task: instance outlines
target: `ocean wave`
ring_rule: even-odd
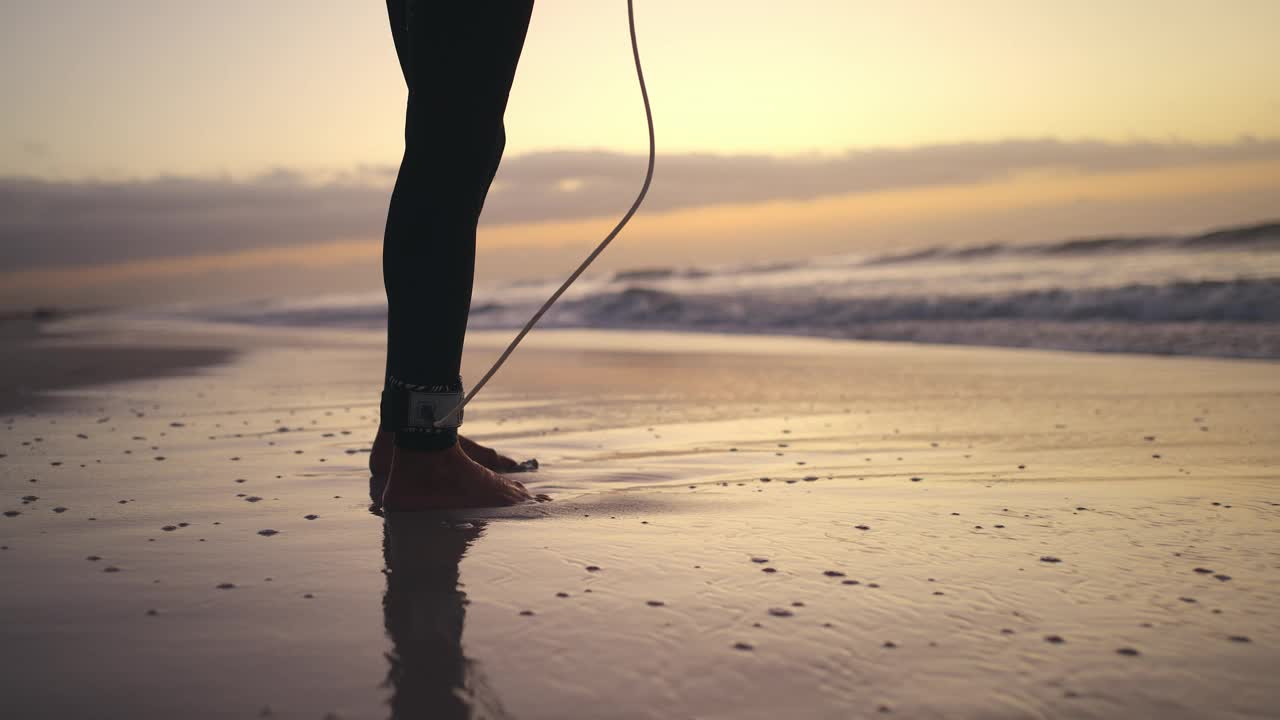
[[[1003,255],[1082,256],[1160,250],[1183,251],[1280,250],[1280,222],[1269,222],[1185,236],[1107,236],[1070,239],[1040,244],[1015,244],[995,243],[964,247],[931,247],[905,253],[888,254],[867,259],[864,264],[869,266],[943,260],[964,260]]]
[[[964,248],[935,248],[876,258],[849,255],[701,268],[650,266],[583,277],[542,320],[541,327],[582,328],[636,328],[734,333],[761,333],[1042,347],[1280,358],[1280,253],[1280,222],[1179,237],[1116,237],[1069,240],[1033,246],[982,245]],[[358,295],[270,301],[192,310],[194,316],[217,321],[279,326],[385,327],[386,305],[381,292]],[[553,279],[477,287],[469,321],[472,328],[501,329],[521,327],[561,280]]]
[[[555,306],[542,320],[540,328],[645,329],[729,333],[803,335],[839,338],[1211,356],[1280,358],[1280,279],[1240,279],[1068,290],[1060,288],[989,295],[897,295],[835,299],[791,290],[718,294],[677,292],[638,285],[593,294]],[[204,319],[268,326],[312,326],[381,329],[387,313],[384,303],[370,299],[362,304],[320,307],[255,307],[200,314]],[[512,329],[520,327],[537,307],[537,303],[486,301],[472,307],[471,329]]]
[[[1104,288],[1034,290],[993,295],[932,295],[835,298],[808,295],[793,291],[730,294],[685,294],[638,286],[594,295],[566,303],[551,320],[598,327],[631,327],[648,324],[674,325],[694,329],[801,329],[824,330],[845,326],[904,321],[964,321],[1006,319],[1075,322],[1102,320],[1135,323],[1218,322],[1249,323],[1280,323],[1280,279],[1241,279],[1229,281],[1180,282],[1167,285],[1132,285]]]
[[[544,320],[545,326],[805,335],[842,338],[1029,347],[1094,351],[1274,358],[1280,357],[1280,279],[1183,282],[1163,286],[1141,285],[1073,290],[1051,289],[986,296],[977,295],[895,296],[837,299],[799,296],[792,292],[723,295],[685,294],[644,287],[632,287],[573,301],[552,311]],[[473,319],[473,326],[489,328],[517,327],[531,308],[493,308]]]

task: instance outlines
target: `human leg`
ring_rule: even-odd
[[[458,447],[456,431],[409,423],[402,398],[409,388],[436,393],[461,392],[460,365],[474,270],[476,225],[505,144],[502,118],[532,10],[532,2],[436,4],[418,0],[389,0],[388,9],[397,51],[408,89],[404,154],[390,204],[384,241],[383,270],[388,302],[388,355],[381,430],[393,433],[396,447],[387,494],[401,505],[434,506],[445,478],[437,470],[448,467],[448,504],[501,504],[528,497],[521,485],[499,478],[474,462]],[[415,501],[405,496],[416,487],[423,491]],[[470,477],[469,483],[452,483]]]

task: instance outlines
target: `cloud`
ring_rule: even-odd
[[[723,204],[815,199],[826,196],[984,182],[1030,171],[1053,170],[1102,173],[1280,159],[1280,139],[1243,139],[1234,143],[1216,144],[1035,140],[931,145],[900,149],[850,150],[835,156],[718,155],[697,153],[658,157],[653,189],[645,204],[648,212]],[[605,152],[558,151],[530,154],[504,162],[500,178],[504,183],[491,192],[486,219],[510,222],[618,213],[635,192],[644,172],[645,158]],[[572,191],[563,185],[572,181]]]
[[[53,181],[19,177],[0,178],[0,266],[5,270],[63,267],[380,237],[395,166],[363,166],[321,176],[281,167],[247,179],[166,176],[130,181]],[[986,182],[1028,172],[1059,170],[1098,174],[1191,167],[1235,162],[1280,160],[1280,138],[1244,139],[1229,143],[1063,141],[1050,139],[932,145],[897,149],[857,149],[834,155],[771,156],[767,155],[659,154],[653,188],[642,213],[730,204],[806,200],[832,196]],[[643,176],[646,157],[604,151],[550,151],[507,157],[486,203],[484,222],[491,225],[618,215],[628,206]]]
[[[11,270],[39,267],[61,267],[301,244],[347,238],[376,236],[387,205],[389,180],[373,185],[348,176],[318,184],[307,182],[301,174],[283,168],[246,180],[165,176],[144,180],[121,182],[86,181],[62,182],[22,178],[0,178],[0,265]]]
[[[42,158],[51,155],[51,148],[45,143],[33,140],[26,140],[20,143],[20,147],[22,152],[32,157]]]

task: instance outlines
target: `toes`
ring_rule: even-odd
[[[493,471],[503,473],[510,473],[526,471],[537,467],[536,461],[528,461],[520,462],[489,447],[480,444],[463,436],[459,436],[459,443],[465,453],[474,461]]]

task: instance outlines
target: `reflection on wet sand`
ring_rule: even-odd
[[[386,515],[383,543],[387,582],[383,602],[385,627],[391,643],[386,685],[391,688],[391,718],[438,718],[442,720],[506,717],[493,692],[487,687],[476,663],[465,656],[461,645],[467,599],[459,584],[459,563],[469,545],[483,533],[483,524],[445,521],[435,513],[393,513]]]

